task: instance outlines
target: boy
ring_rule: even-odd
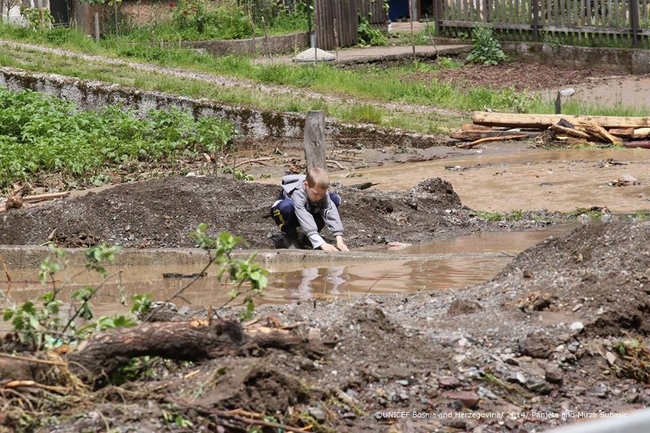
[[[343,239],[343,228],[338,211],[341,200],[336,193],[328,193],[329,183],[329,175],[325,169],[314,167],[305,175],[290,175],[282,177],[282,190],[278,199],[271,208],[271,213],[274,220],[283,233],[286,248],[298,248],[298,239],[297,228],[301,227],[315,249],[319,248],[327,252],[342,251],[349,251]],[[324,226],[328,227],[336,238],[336,246],[326,243],[319,233]]]

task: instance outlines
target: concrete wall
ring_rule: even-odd
[[[179,97],[159,92],[139,90],[116,84],[84,80],[53,74],[36,74],[13,68],[0,67],[0,85],[15,91],[26,89],[53,95],[59,98],[71,100],[81,109],[97,109],[107,105],[121,104],[143,116],[151,109],[167,109],[174,107],[191,112],[197,118],[205,116],[213,116],[232,121],[239,132],[238,143],[246,143],[247,139],[257,141],[267,138],[289,139],[302,141],[305,121],[305,116],[299,114],[260,110],[252,108],[219,104],[208,100]],[[327,121],[326,138],[343,142],[349,140],[351,146],[361,142],[367,147],[381,146],[388,142],[395,145],[425,148],[439,144],[441,137],[405,133],[364,126],[349,125]]]
[[[202,49],[214,56],[231,54],[242,55],[250,55],[292,53],[296,53],[309,48],[309,32],[299,32],[293,34],[237,40],[224,40],[187,42],[183,42],[183,47]]]
[[[573,66],[575,68],[596,68],[616,72],[624,71],[634,74],[643,74],[650,73],[650,51],[638,49],[593,48],[521,42],[523,43],[503,43],[502,48],[509,54],[522,60],[540,62],[553,65]]]

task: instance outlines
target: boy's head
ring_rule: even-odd
[[[314,203],[320,202],[326,194],[329,187],[329,175],[325,169],[317,167],[314,167],[310,169],[304,182],[304,186],[307,192],[309,200]]]

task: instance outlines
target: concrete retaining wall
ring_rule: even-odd
[[[296,53],[309,48],[309,32],[299,32],[293,34],[237,40],[224,40],[187,42],[183,42],[183,46],[189,48],[202,49],[214,56],[235,54],[233,55],[266,55],[288,53]]]
[[[553,65],[572,66],[577,69],[582,68],[609,70],[616,72],[624,71],[634,74],[643,74],[650,73],[650,50],[634,49],[594,48],[555,45],[536,43],[503,43],[502,49],[520,60],[540,62]]]
[[[110,83],[84,80],[53,74],[32,73],[13,68],[3,67],[0,70],[0,86],[4,86],[13,91],[28,89],[53,95],[59,98],[70,100],[83,110],[95,110],[108,105],[120,105],[133,110],[143,117],[150,109],[167,109],[174,107],[191,112],[196,117],[213,116],[232,121],[235,125],[242,143],[247,139],[258,140],[271,137],[302,140],[305,121],[305,116],[299,114],[260,110],[249,107],[242,107],[219,104],[208,100],[186,98],[153,91],[144,91]],[[327,121],[326,137],[330,140],[339,140],[339,136],[345,136],[344,140],[351,140],[369,147],[381,146],[387,144],[424,148],[433,146],[439,143],[440,137],[404,133],[364,126],[349,125]]]

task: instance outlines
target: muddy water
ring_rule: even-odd
[[[478,284],[494,276],[519,252],[551,236],[559,236],[572,228],[565,226],[545,230],[519,233],[484,233],[420,246],[403,246],[399,249],[381,251],[386,257],[376,262],[336,266],[303,268],[298,262],[270,265],[269,283],[263,303],[283,303],[309,299],[321,299],[362,295],[366,293],[390,293],[457,288]],[[168,299],[190,282],[190,278],[164,278],[163,273],[186,275],[200,272],[201,265],[188,265],[172,267],[167,266],[130,266],[119,269],[108,269],[112,276],[101,286],[98,277],[79,268],[68,268],[56,277],[55,286],[64,288],[61,299],[67,299],[70,292],[88,285],[100,288],[93,303],[96,316],[128,312],[128,307],[121,304],[120,299],[130,300],[133,294],[151,293],[156,300]],[[18,303],[37,297],[44,292],[35,269],[9,270],[0,281],[0,309],[12,302]],[[179,304],[198,308],[209,305],[218,306],[227,302],[227,289],[221,286],[216,275],[216,270],[210,269],[206,277],[201,278],[184,291]],[[0,322],[0,330],[5,331],[9,329],[8,323]]]
[[[483,144],[480,149],[468,151],[450,149],[443,159],[405,164],[396,164],[351,170],[354,176],[342,171],[333,172],[332,179],[347,185],[368,181],[380,183],[375,188],[390,190],[402,190],[411,188],[426,178],[439,177],[450,182],[464,205],[479,211],[506,212],[521,210],[542,210],[571,212],[579,208],[588,208],[594,206],[606,207],[613,213],[633,213],[637,211],[650,209],[650,149],[631,148],[611,149],[532,149],[525,143],[514,142],[510,143]],[[619,187],[611,186],[624,175],[629,175],[637,179],[639,184]]]
[[[619,107],[650,108],[650,77],[646,75],[644,76],[620,76],[593,78],[589,83],[578,86],[564,86],[574,88],[575,93],[569,97],[563,99],[563,103],[572,102],[602,107],[607,107],[614,108]],[[549,103],[555,100],[559,88],[543,92],[542,95]]]

